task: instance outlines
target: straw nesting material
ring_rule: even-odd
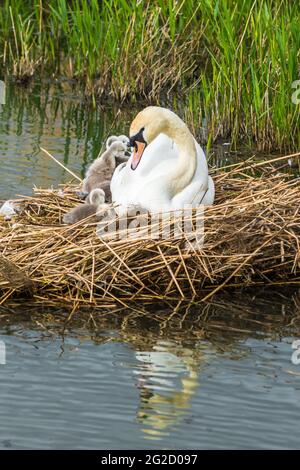
[[[189,299],[194,298],[206,300],[222,288],[247,286],[255,284],[287,284],[300,282],[299,246],[300,236],[300,201],[299,180],[279,171],[275,166],[268,164],[259,167],[260,173],[256,164],[247,162],[229,168],[225,171],[214,171],[216,194],[215,204],[204,209],[204,244],[200,247],[186,239],[149,239],[140,238],[102,239],[97,236],[97,222],[91,217],[72,226],[62,225],[62,216],[79,202],[72,187],[55,190],[36,189],[34,195],[20,200],[23,212],[10,221],[0,220],[0,305],[12,297],[28,295],[38,302],[71,303],[74,309],[83,304],[107,306],[120,303],[125,305],[131,300]],[[190,219],[195,223],[198,215],[193,214]]]

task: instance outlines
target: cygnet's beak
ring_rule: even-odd
[[[80,198],[78,199],[84,200],[86,199],[89,193],[88,192],[80,191],[76,191],[76,195]]]

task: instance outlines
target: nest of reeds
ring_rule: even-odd
[[[22,205],[22,212],[12,221],[0,220],[0,305],[13,297],[31,296],[37,301],[54,303],[71,303],[74,309],[83,304],[110,306],[121,303],[126,306],[129,301],[175,300],[196,298],[206,300],[222,288],[248,286],[256,284],[285,284],[300,283],[300,201],[299,180],[291,175],[280,171],[276,165],[247,162],[223,171],[217,169],[213,174],[216,190],[215,205],[205,208],[203,213],[191,214],[191,220],[195,223],[195,217],[203,217],[204,235],[202,246],[183,237],[158,239],[141,237],[122,237],[112,239],[100,236],[97,232],[98,222],[91,218],[71,226],[63,225],[61,221],[64,214],[79,202],[72,186],[55,190],[36,189],[34,195],[17,201]]]

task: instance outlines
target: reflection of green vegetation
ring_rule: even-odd
[[[181,426],[183,421],[191,418],[193,398],[205,380],[203,376],[207,365],[221,355],[238,361],[249,353],[249,347],[245,343],[248,338],[269,339],[278,340],[284,337],[298,337],[300,324],[299,316],[300,304],[299,290],[291,289],[272,289],[252,289],[236,295],[224,292],[216,296],[208,303],[196,302],[192,303],[186,302],[170,304],[133,304],[131,309],[120,308],[94,309],[90,307],[77,314],[70,314],[64,308],[60,310],[45,307],[42,313],[39,306],[28,307],[28,301],[19,308],[13,303],[14,312],[7,306],[0,306],[0,328],[6,328],[9,334],[9,326],[26,324],[26,328],[41,329],[45,338],[60,335],[80,339],[81,342],[93,340],[97,345],[113,341],[127,344],[134,354],[135,359],[132,366],[134,371],[133,377],[139,399],[135,415],[145,439],[159,440],[170,434]],[[62,343],[62,354],[69,348]]]
[[[297,79],[300,42],[300,13],[297,2],[267,0],[263,1],[249,0],[230,1],[226,0],[204,0],[200,2],[193,0],[89,0],[40,0],[35,2],[19,0],[5,0],[0,12],[0,53],[2,65],[16,77],[22,79],[41,71],[78,79],[84,83],[86,93],[100,96],[107,95],[118,99],[144,97],[156,102],[167,92],[175,91],[173,106],[184,96],[187,122],[197,128],[208,125],[208,140],[231,135],[234,140],[242,138],[266,148],[299,145],[299,106],[292,103],[292,82]]]
[[[74,146],[77,154],[76,172],[81,168],[82,175],[87,164],[97,156],[108,134],[112,134],[112,127],[115,132],[125,133],[127,120],[131,118],[126,115],[126,120],[121,112],[122,120],[114,119],[119,114],[115,108],[106,108],[104,113],[100,108],[91,110],[85,102],[79,99],[75,99],[75,94],[68,86],[68,91],[62,100],[61,95],[66,92],[58,85],[54,87],[48,84],[41,85],[37,84],[32,84],[27,87],[16,87],[11,83],[6,86],[6,104],[0,108],[0,143],[2,157],[8,161],[12,153],[12,149],[8,147],[6,135],[15,135],[25,139],[21,154],[15,157],[19,159],[29,156],[35,156],[40,155],[40,145],[49,146],[49,150],[53,150],[52,145],[63,147],[63,155],[64,163],[74,165]],[[26,147],[26,142],[30,139],[30,143]],[[43,159],[39,164],[42,168]],[[1,174],[4,179],[7,175]],[[55,136],[55,142],[51,139]],[[60,180],[59,174],[56,180]]]

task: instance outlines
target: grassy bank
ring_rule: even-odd
[[[36,1],[4,0],[0,10],[0,60],[3,75],[10,75],[21,81],[30,77],[67,77],[81,82],[87,95],[97,98],[110,97],[114,99],[135,101],[142,98],[152,103],[164,103],[167,98],[172,106],[181,108],[181,114],[193,128],[203,128],[203,139],[231,138],[233,142],[241,140],[269,149],[298,148],[300,144],[300,127],[299,106],[292,102],[292,83],[299,78],[300,12],[296,2],[284,1],[226,0],[144,0],[140,1],[124,0],[69,0]]]

